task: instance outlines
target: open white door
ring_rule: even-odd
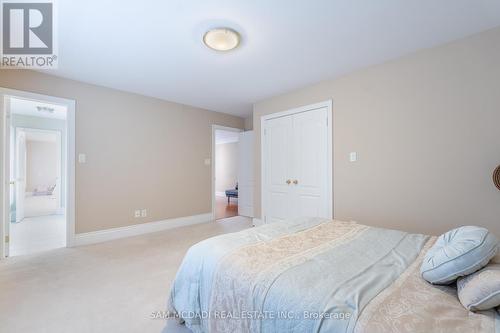
[[[239,133],[238,150],[238,212],[240,216],[254,217],[253,205],[254,185],[254,131],[248,131]]]
[[[16,156],[15,161],[16,177],[15,181],[16,189],[16,202],[16,222],[19,222],[23,220],[25,216],[24,210],[24,206],[26,186],[26,153],[26,132],[20,129],[17,129],[16,138]]]
[[[5,256],[9,257],[10,249],[10,223],[16,215],[12,216],[15,212],[13,209],[15,201],[16,190],[15,173],[15,158],[14,154],[15,150],[15,131],[10,122],[10,111],[6,119],[7,122],[6,127],[6,157],[10,162],[5,166],[6,170],[6,175],[5,179],[7,179],[9,183],[8,188],[9,193],[6,196],[6,200],[7,200],[5,205],[6,209],[5,214],[5,228],[6,240],[7,240],[5,248]]]
[[[57,168],[56,191],[56,196],[58,213],[60,214],[64,213],[64,205],[62,204],[63,200],[62,183],[62,147],[62,142],[61,133],[60,131],[56,131],[56,135],[57,137],[56,141],[57,147]]]
[[[3,129],[5,133],[4,156],[3,165],[4,163],[4,170],[3,179],[5,183],[4,188],[3,216],[2,218],[3,222],[1,226],[0,233],[2,239],[0,240],[1,248],[0,259],[9,256],[10,220],[11,220],[11,203],[13,202],[14,194],[14,187],[15,183],[11,175],[13,160],[10,153],[12,150],[12,133],[10,123],[10,104],[9,97],[5,96],[0,96],[0,111],[2,111],[3,119]]]

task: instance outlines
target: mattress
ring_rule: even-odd
[[[182,322],[194,332],[354,332],[358,333],[399,332],[494,332],[498,314],[494,311],[475,313],[469,312],[458,301],[455,286],[433,286],[420,277],[419,268],[425,254],[436,239],[425,235],[371,227],[356,223],[314,218],[305,218],[292,221],[271,224],[210,238],[190,247],[175,278],[168,301],[168,315]]]

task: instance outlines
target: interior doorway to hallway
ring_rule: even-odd
[[[215,194],[216,203],[215,210],[215,220],[236,216],[238,216],[238,199],[239,195],[238,182],[238,167],[239,131],[220,129],[215,129]]]
[[[28,93],[0,88],[0,94],[6,138],[3,148],[5,173],[1,176],[6,180],[3,193],[4,197],[4,212],[2,227],[2,256],[15,256],[35,253],[71,245],[74,233],[74,102],[53,97]]]
[[[236,216],[253,217],[254,166],[254,132],[217,125],[212,125],[212,212],[215,220]]]

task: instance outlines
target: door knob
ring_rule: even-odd
[[[298,180],[295,180],[294,179],[293,184],[297,185],[298,184]]]
[[[288,184],[288,186],[291,182],[291,181],[289,178],[287,181],[286,179],[286,184]]]

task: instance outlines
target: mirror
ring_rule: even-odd
[[[495,170],[493,174],[493,180],[495,184],[495,185],[500,191],[500,164]]]

